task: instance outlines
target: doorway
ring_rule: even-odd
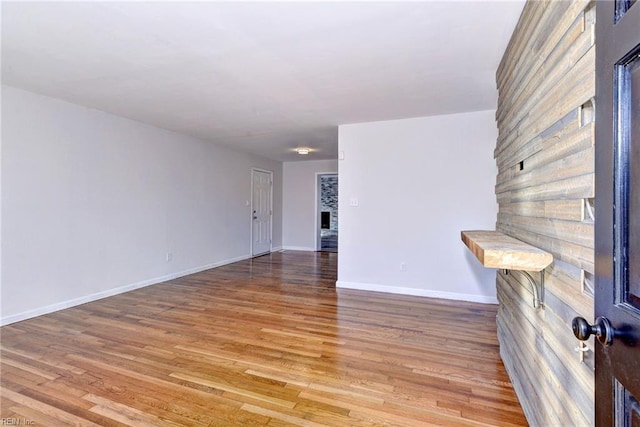
[[[252,169],[252,201],[251,205],[252,215],[251,238],[251,253],[253,257],[266,254],[271,252],[272,234],[272,172],[258,169]]]
[[[331,252],[338,252],[338,175],[335,173],[322,173],[317,175],[316,204],[317,208],[316,235],[316,248],[318,251]]]

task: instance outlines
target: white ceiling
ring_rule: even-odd
[[[3,83],[250,152],[283,161],[301,159],[292,149],[306,145],[314,150],[309,159],[337,158],[337,126],[343,124],[492,109],[496,107],[495,72],[524,4],[524,0],[504,2],[198,2],[2,2],[2,79]]]

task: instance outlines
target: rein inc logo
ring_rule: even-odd
[[[0,426],[20,426],[24,425],[28,426],[31,425],[35,425],[35,421],[25,418],[0,418]]]

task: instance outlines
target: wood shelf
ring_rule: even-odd
[[[472,231],[461,231],[461,239],[476,257],[485,267],[510,270],[531,271],[542,271],[553,262],[553,255],[540,249],[497,231],[485,231],[476,230]]]

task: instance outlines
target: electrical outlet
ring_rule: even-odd
[[[406,262],[401,262],[400,265],[400,271],[404,271],[403,272],[407,270],[407,266]]]
[[[166,260],[167,262],[171,262],[173,258],[173,254],[171,252],[167,252],[166,255]]]

